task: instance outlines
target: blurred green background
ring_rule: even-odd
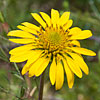
[[[33,23],[35,23],[31,15],[29,14],[32,12],[36,12],[43,11],[49,14],[50,16],[50,12],[51,8],[54,8],[60,11],[61,15],[64,11],[70,11],[71,13],[71,17],[69,18],[72,18],[74,22],[72,27],[77,26],[83,29],[89,29],[93,32],[93,37],[92,37],[87,40],[80,41],[82,46],[90,49],[96,52],[98,56],[94,57],[84,57],[87,64],[88,64],[90,71],[89,75],[87,77],[84,73],[82,79],[80,79],[75,76],[75,83],[73,88],[69,89],[67,85],[66,77],[65,75],[65,80],[64,85],[62,89],[56,92],[53,86],[51,86],[48,75],[48,67],[47,69],[45,77],[44,94],[44,99],[42,100],[100,100],[100,0],[0,0],[0,100],[37,100],[38,96],[38,92],[39,78],[28,78],[26,74],[23,78],[20,72],[24,63],[21,63],[16,65],[16,63],[10,63],[9,60],[9,50],[17,46],[17,45],[8,41],[7,33],[11,30],[16,29],[16,26],[22,22],[27,21]]]

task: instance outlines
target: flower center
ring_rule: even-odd
[[[48,50],[48,52],[51,52],[60,51],[64,48],[65,48],[66,43],[67,39],[67,34],[69,33],[65,32],[62,28],[57,29],[59,28],[55,28],[55,29],[52,27],[46,27],[45,32],[42,28],[41,31],[39,34],[39,38],[38,45],[39,47],[41,44],[41,48],[45,49],[43,50]]]
[[[49,33],[48,34],[48,40],[49,40],[51,44],[58,45],[59,45],[61,41],[61,37],[59,33],[57,32],[51,32]]]

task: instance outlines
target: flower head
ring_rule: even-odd
[[[25,44],[23,46],[17,47],[13,49],[9,52],[11,54],[10,61],[13,62],[20,62],[27,61],[22,70],[22,75],[24,75],[27,71],[29,76],[29,77],[36,76],[40,76],[49,64],[50,66],[49,75],[51,83],[53,86],[55,83],[56,90],[61,88],[64,82],[64,69],[65,71],[69,88],[73,88],[72,87],[74,83],[74,74],[78,76],[80,78],[82,78],[82,71],[86,74],[88,75],[89,71],[89,70],[81,55],[81,54],[84,55],[94,56],[96,55],[93,51],[83,48],[82,49],[78,40],[80,40],[88,38],[92,36],[92,34],[90,30],[82,30],[79,28],[78,27],[70,28],[72,25],[73,22],[70,18],[69,20],[70,12],[64,12],[60,18],[60,16],[58,11],[53,9],[51,11],[51,19],[46,13],[42,12],[41,11],[39,16],[37,13],[32,13],[33,18],[41,25],[39,27],[33,24],[26,22],[22,23],[22,25],[19,25],[17,26],[20,30],[9,31],[8,36],[15,37],[8,40],[10,40],[10,41],[21,44]]]

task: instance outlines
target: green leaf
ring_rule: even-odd
[[[14,66],[17,72],[20,74],[20,71],[16,63],[14,61]]]
[[[7,91],[1,84],[0,87],[0,92],[3,92],[8,93],[8,89]]]
[[[8,58],[6,54],[2,48],[0,46],[0,59],[5,60],[3,61],[9,62]]]
[[[0,22],[3,23],[4,23],[4,18],[2,14],[2,12],[0,12]]]
[[[25,92],[25,88],[22,86],[21,85],[20,94],[20,98],[24,96]]]
[[[11,74],[15,75],[16,77],[22,80],[24,80],[24,79],[21,75],[21,74],[16,71],[8,71],[12,73]]]
[[[24,80],[23,77],[18,74],[14,74],[16,77],[22,80]]]

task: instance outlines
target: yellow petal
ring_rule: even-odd
[[[55,26],[56,28],[56,25],[59,19],[59,12],[57,10],[51,9],[51,20],[54,28]]]
[[[62,26],[68,22],[70,16],[70,12],[64,12],[59,20],[59,24]]]
[[[73,20],[68,20],[66,24],[64,25],[64,29],[65,31],[71,27],[73,23]]]
[[[88,38],[92,36],[92,34],[90,30],[83,30],[85,31],[81,31],[79,34],[75,35],[72,35],[70,39],[70,40],[73,39],[79,39],[79,40]]]
[[[45,58],[45,59],[41,65],[36,67],[38,68],[37,69],[35,74],[36,76],[40,76],[46,68],[48,65],[50,61],[50,58]]]
[[[57,66],[56,79],[56,85],[55,83],[56,89],[56,90],[60,89],[63,85],[64,79],[64,72],[63,67],[60,61],[59,63],[58,61]]]
[[[15,43],[26,44],[35,42],[34,41],[34,39],[9,39],[9,41],[11,41]]]
[[[84,73],[88,75],[89,71],[87,64],[86,64],[81,56],[77,54],[73,53],[69,53],[67,54],[71,54],[70,55],[75,61],[84,72]]]
[[[10,50],[9,54],[16,55],[19,53],[30,50],[36,48],[32,45],[34,44],[30,44],[26,45],[14,48],[15,49]]]
[[[27,27],[32,29],[33,30],[40,31],[40,28],[37,26],[31,23],[28,22],[25,22],[21,23],[21,24]]]
[[[25,74],[29,71],[30,66],[31,67],[34,62],[29,62],[29,59],[26,64],[24,66],[21,72],[23,76]]]
[[[35,61],[29,69],[29,77],[31,77],[35,75],[37,68],[37,67],[42,65],[44,60],[45,59],[39,58],[36,62]]]
[[[41,12],[40,13],[41,15],[48,25],[49,26],[51,26],[51,20],[49,16],[50,15],[45,14],[47,13]]]
[[[36,13],[31,13],[34,19],[38,22],[39,22],[39,25],[40,23],[43,27],[44,29],[46,26],[46,24],[40,16]]]
[[[71,41],[72,46],[73,45],[77,45],[76,46],[80,47],[80,42],[75,40]]]
[[[18,25],[17,28],[18,28],[26,32],[27,32],[37,35],[37,31],[27,27],[20,25]]]
[[[96,56],[96,53],[90,50],[83,48],[75,47],[71,47],[70,49],[77,53],[85,55],[94,56]]]
[[[43,70],[44,71],[47,66],[49,62],[49,59],[46,59],[45,57],[41,57],[43,58],[39,58],[36,62],[33,63],[29,70],[29,77],[31,77],[35,75],[38,76],[41,74],[42,74]]]
[[[41,55],[43,51],[38,50],[34,50],[31,55],[28,59],[27,63],[25,64],[22,70],[22,75],[24,75],[29,69],[32,65],[34,62],[35,64],[36,59],[37,61]]]
[[[8,36],[12,36],[25,38],[33,38],[34,40],[35,36],[27,32],[19,30],[12,30],[14,31],[10,31],[8,34]]]
[[[31,55],[33,51],[26,51],[25,54],[12,55],[11,54],[10,61],[11,62],[22,62],[27,60]]]
[[[74,74],[69,67],[66,61],[64,59],[63,61],[65,70],[67,79],[68,84],[69,88],[72,88],[74,83]]]
[[[70,68],[73,72],[74,73],[80,78],[82,78],[82,72],[79,67],[72,58],[71,58],[67,56],[66,57],[67,63]]]
[[[81,29],[77,27],[73,27],[75,28],[71,28],[69,31],[68,35],[76,36],[77,35],[81,33]]]
[[[52,65],[51,63],[49,74],[50,80],[52,85],[56,84],[55,83],[56,77],[56,72],[57,68],[55,60],[55,58],[53,58]]]

